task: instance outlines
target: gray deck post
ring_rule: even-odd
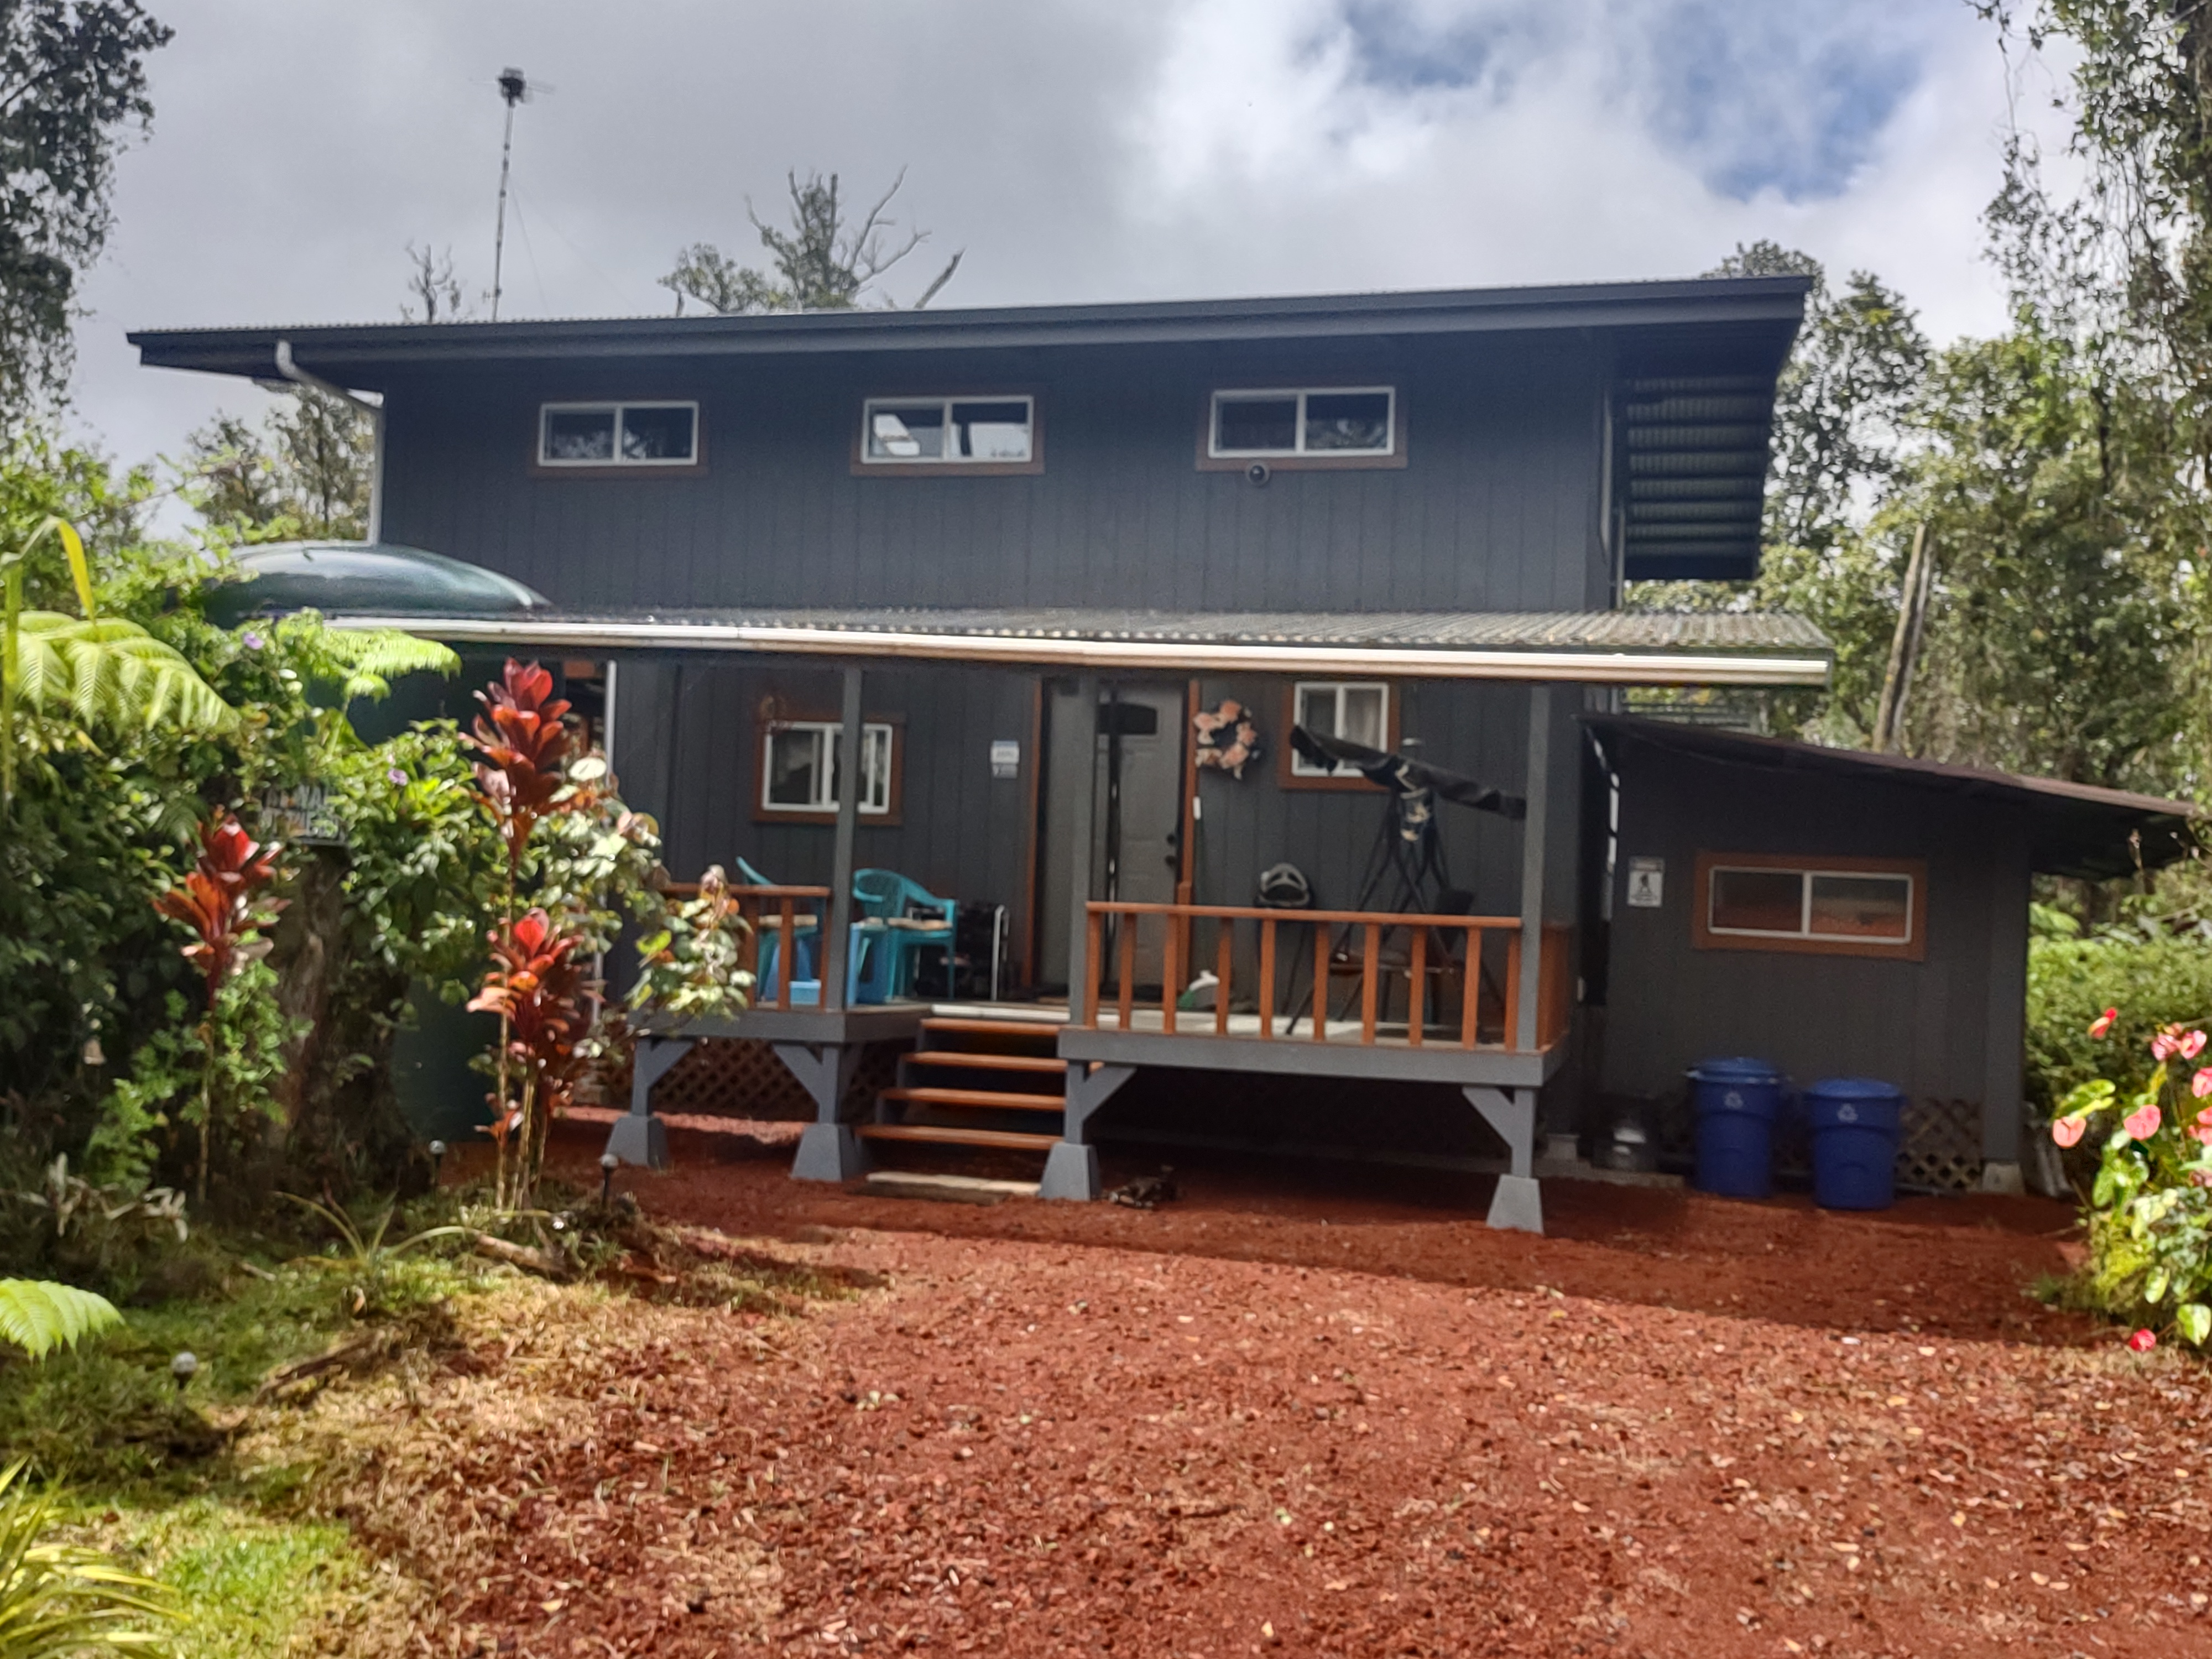
[[[1540,1187],[1534,1174],[1534,1149],[1538,1091],[1518,1087],[1509,1091],[1488,1085],[1465,1085],[1463,1095],[1507,1144],[1510,1161],[1508,1172],[1499,1176],[1486,1220],[1492,1229],[1543,1233]]]
[[[1531,686],[1521,886],[1521,945],[1517,986],[1517,1022],[1512,1045],[1522,1052],[1533,1052],[1537,1047],[1544,924],[1552,687],[1540,684]]]
[[[844,668],[836,823],[830,890],[817,958],[817,1007],[826,1013],[843,1011],[853,911],[856,831],[864,753],[863,670],[856,665]],[[866,1170],[866,1149],[852,1127],[838,1121],[845,1083],[849,1079],[854,1057],[840,1044],[810,1049],[802,1045],[778,1045],[777,1052],[816,1100],[817,1119],[803,1133],[793,1170],[794,1178],[840,1181],[860,1178]]]
[[[1091,1200],[1100,1196],[1101,1177],[1096,1149],[1089,1143],[1088,1119],[1136,1073],[1134,1066],[1069,1061],[1066,1076],[1063,1139],[1051,1149],[1038,1192],[1040,1199]]]
[[[1077,682],[1073,731],[1067,737],[1082,750],[1083,763],[1071,769],[1074,784],[1066,805],[1071,830],[1069,853],[1067,988],[1070,1021],[1080,1017],[1087,978],[1088,905],[1091,887],[1097,762],[1096,728],[1099,678],[1086,672]],[[1100,1194],[1100,1176],[1096,1150],[1088,1143],[1086,1120],[1127,1078],[1131,1068],[1102,1065],[1096,1073],[1080,1061],[1069,1061],[1064,1082],[1063,1138],[1050,1150],[1038,1194],[1044,1199],[1093,1200]]]
[[[629,1109],[613,1124],[606,1150],[623,1163],[658,1170],[671,1167],[665,1127],[651,1110],[652,1087],[693,1048],[690,1038],[645,1035],[639,1038],[634,1052],[631,1097]]]
[[[855,1126],[840,1119],[842,1103],[853,1079],[860,1052],[859,1044],[776,1042],[773,1050],[813,1100],[817,1116],[803,1132],[792,1170],[793,1179],[838,1182],[860,1179],[867,1171],[866,1152]]]
[[[847,962],[850,944],[856,835],[864,735],[862,712],[863,671],[856,665],[844,669],[841,755],[830,902],[818,964],[820,981],[817,1006],[828,1012],[845,1007]]]

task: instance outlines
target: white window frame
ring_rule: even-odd
[[[1352,690],[1376,690],[1382,695],[1382,732],[1376,747],[1387,752],[1389,745],[1392,686],[1385,681],[1315,679],[1293,682],[1291,708],[1294,719],[1301,714],[1308,691],[1331,690],[1335,695],[1335,720],[1333,735],[1341,735],[1345,694]],[[1361,775],[1348,765],[1333,765],[1326,769],[1315,766],[1293,747],[1291,750],[1291,775],[1302,779],[1325,779]]]
[[[765,726],[757,788],[758,809],[762,813],[817,817],[836,811],[838,805],[833,790],[835,750],[842,739],[842,721],[797,720],[773,721]],[[816,771],[817,791],[829,798],[804,804],[773,801],[770,798],[776,736],[793,732],[816,733],[821,744]],[[866,721],[862,727],[864,758],[859,811],[860,817],[890,817],[895,799],[894,771],[897,763],[896,726],[888,721]],[[869,790],[865,757],[879,742],[883,760],[879,775],[880,799],[875,799]]]
[[[1228,388],[1214,390],[1207,412],[1206,435],[1208,458],[1216,459],[1352,459],[1395,456],[1397,452],[1399,428],[1395,385]],[[1378,395],[1387,397],[1386,442],[1382,447],[1370,449],[1309,449],[1306,446],[1308,398],[1316,395]],[[1287,449],[1229,449],[1219,447],[1219,417],[1223,402],[1276,400],[1295,397],[1294,447]]]
[[[1828,868],[1815,865],[1765,866],[1714,863],[1707,872],[1705,932],[1716,937],[1790,940],[1822,945],[1850,945],[1906,950],[1917,944],[1913,931],[1917,910],[1917,878],[1908,871]],[[1897,937],[1814,932],[1812,925],[1814,884],[1821,877],[1902,883],[1905,889],[1905,933]],[[1723,927],[1715,921],[1721,876],[1737,873],[1769,876],[1795,874],[1800,881],[1799,927],[1796,932]]]
[[[884,395],[864,399],[858,460],[863,467],[887,468],[924,467],[1030,467],[1036,463],[1038,453],[1036,397],[1030,392],[984,393]],[[1020,403],[1027,412],[1024,424],[1029,438],[1027,454],[1018,459],[951,455],[897,457],[872,454],[874,413],[880,408],[936,404],[940,407],[948,439],[952,429],[952,407],[963,404],[1008,404]]]
[[[699,465],[702,449],[702,425],[700,404],[695,400],[671,399],[628,399],[542,403],[538,428],[537,464],[549,469],[641,469],[693,468]],[[630,410],[687,410],[693,422],[691,454],[684,458],[631,458],[623,454],[622,439],[625,413]],[[611,413],[615,422],[614,455],[605,459],[572,459],[551,457],[548,453],[550,416],[558,413]]]

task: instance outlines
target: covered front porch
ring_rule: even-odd
[[[989,825],[943,770],[922,777],[908,757],[902,823],[864,822],[862,768],[832,765],[825,881],[740,885],[757,1000],[741,1016],[647,1030],[639,1042],[630,1101],[607,1146],[623,1163],[664,1164],[667,1139],[653,1110],[653,1087],[696,1043],[724,1040],[765,1043],[804,1088],[814,1110],[792,1168],[799,1179],[854,1181],[906,1142],[1043,1153],[1042,1197],[1098,1197],[1097,1115],[1147,1070],[1342,1081],[1348,1122],[1396,1085],[1449,1085],[1504,1144],[1505,1169],[1488,1214],[1493,1224],[1541,1231],[1535,1167],[1545,1090],[1571,1062],[1577,994],[1579,715],[1625,684],[1813,684],[1826,673],[1825,643],[1791,619],[1762,617],[1173,615],[1061,611],[642,617],[361,618],[520,652],[585,653],[605,665],[612,760],[629,797],[728,865],[751,853],[770,873],[795,866],[788,829],[770,858],[740,821],[693,822],[680,805],[713,752],[677,740],[682,695],[652,704],[632,688],[696,670],[800,676],[837,703],[807,718],[849,757],[902,713],[878,706],[882,686],[986,675],[981,702],[1006,710],[1024,687],[1034,713],[1024,747],[974,721],[948,752],[1014,750],[1027,805],[1000,793]],[[1012,981],[981,1005],[912,979],[862,995],[854,960],[907,919],[863,915],[854,892],[866,836],[877,862],[930,866],[905,848],[979,850],[1023,866],[1011,893]],[[1327,793],[1292,794],[1288,780],[1198,772],[1192,717],[1235,690],[1247,706],[1279,686],[1287,713],[1268,739],[1283,745],[1306,688],[1338,681],[1389,689],[1388,761],[1418,757],[1414,791],[1396,796],[1362,777],[1323,778]],[[1420,781],[1456,767],[1486,802],[1470,886],[1354,879],[1360,845],[1433,831],[1434,802]],[[1139,802],[1118,745],[1137,731],[1178,757],[1169,835],[1142,851],[1123,827]],[[1249,893],[1268,858],[1330,871],[1301,902],[1203,902]],[[899,1054],[896,1085],[856,1092],[863,1054],[890,1046]],[[668,758],[643,790],[636,752],[657,743]],[[924,753],[919,713],[890,740]],[[1129,716],[1140,692],[1163,712],[1148,726]],[[1202,824],[1212,866],[1193,854]]]

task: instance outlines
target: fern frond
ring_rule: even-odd
[[[51,713],[70,710],[85,726],[105,724],[125,729],[145,730],[167,726],[208,731],[227,731],[238,717],[180,654],[132,623],[115,618],[86,622],[58,612],[25,611],[19,619],[17,693],[30,705]]]
[[[348,672],[344,689],[346,697],[380,700],[389,694],[391,680],[417,672],[429,672],[449,677],[459,672],[459,657],[444,645],[396,629],[353,630],[330,629],[324,642],[331,656]]]
[[[0,1279],[0,1336],[24,1350],[35,1360],[58,1348],[71,1346],[83,1336],[121,1323],[121,1315],[106,1297],[68,1285],[38,1280]]]

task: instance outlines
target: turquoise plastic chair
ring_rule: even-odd
[[[848,999],[854,1004],[878,1004],[913,994],[915,962],[921,949],[943,947],[949,964],[952,958],[957,902],[938,897],[908,878],[889,870],[865,869],[855,873],[853,895],[866,921],[855,923],[850,953],[854,971]],[[909,921],[926,910],[942,915],[942,923],[927,927],[891,926],[891,922]]]
[[[820,923],[793,929],[795,953],[791,996],[793,1005],[814,1004],[820,1000],[817,959]],[[765,997],[774,994],[781,943],[781,929],[771,931],[763,928],[757,969],[759,994]],[[779,885],[740,855],[736,861],[742,882],[751,886]]]

